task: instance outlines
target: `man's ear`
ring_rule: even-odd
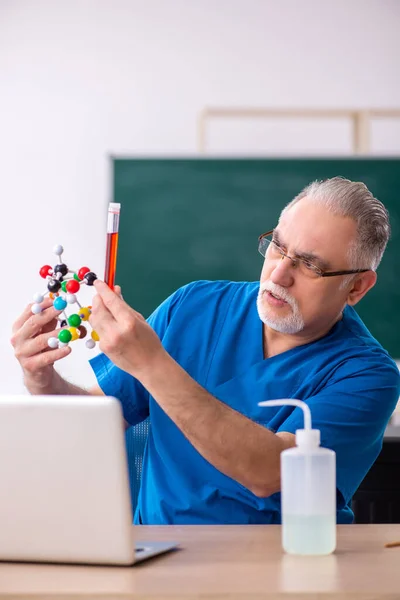
[[[347,304],[352,306],[356,305],[375,284],[377,279],[376,271],[368,271],[360,274],[351,282],[351,287],[348,294],[347,300]]]

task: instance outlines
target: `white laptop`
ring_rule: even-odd
[[[119,402],[113,398],[102,396],[24,396],[0,396],[0,560],[86,564],[129,565],[175,548],[175,542],[159,542],[143,543],[135,539],[140,528],[132,527],[132,513],[122,412]]]

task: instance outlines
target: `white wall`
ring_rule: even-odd
[[[19,367],[13,356],[9,341],[11,324],[42,284],[38,272],[40,265],[53,261],[52,246],[59,242],[66,247],[64,259],[76,268],[84,264],[103,274],[105,211],[109,195],[109,154],[192,154],[196,152],[196,117],[206,105],[357,107],[400,107],[400,79],[398,75],[400,4],[397,0],[278,0],[67,0],[0,0],[0,199],[2,211],[0,244],[2,279],[0,299],[0,392],[22,392]],[[216,152],[349,152],[348,124],[298,122],[287,124],[234,123],[213,125],[209,132],[210,147]],[[73,354],[62,363],[61,372],[80,384],[93,383],[85,348],[74,346]],[[376,152],[400,151],[400,127],[395,122],[373,126],[373,147]]]

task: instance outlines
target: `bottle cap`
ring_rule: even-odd
[[[316,429],[297,429],[296,432],[296,445],[300,447],[318,447],[320,444],[320,430]]]
[[[111,212],[119,213],[120,211],[121,204],[119,203],[115,203],[111,202],[110,201],[108,210]]]

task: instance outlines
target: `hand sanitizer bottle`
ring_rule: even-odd
[[[320,446],[320,431],[311,427],[311,413],[308,405],[299,400],[291,399],[283,399],[261,402],[260,406],[275,406],[290,405],[302,408],[304,413],[304,429],[296,430],[296,447],[285,450],[281,453],[281,494],[282,540],[283,549],[289,554],[304,555],[323,555],[332,553],[336,547],[336,456],[334,451]]]

